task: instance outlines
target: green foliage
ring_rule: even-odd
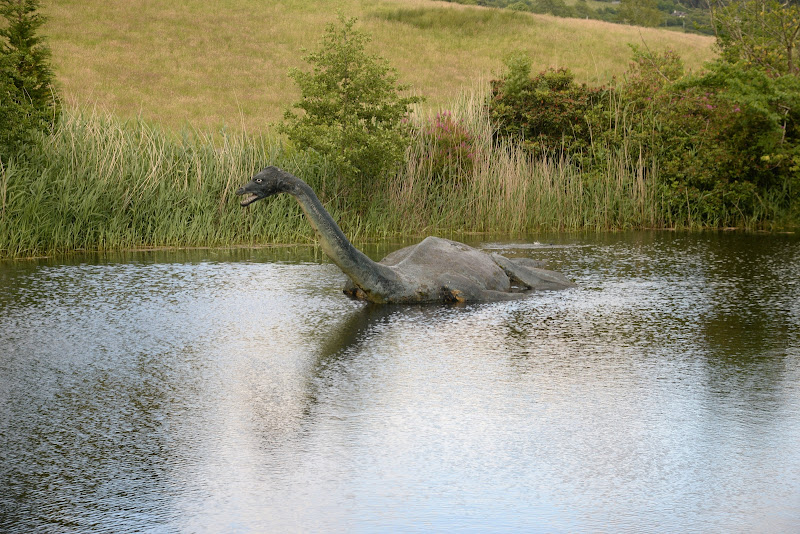
[[[716,141],[718,149],[729,155],[729,164],[720,166],[717,181],[724,181],[721,175],[725,174],[727,181],[752,182],[762,194],[777,195],[784,206],[796,200],[800,189],[800,182],[795,161],[800,153],[800,78],[796,76],[771,77],[761,69],[744,68],[740,65],[719,61],[708,65],[708,71],[702,75],[688,78],[675,87],[680,91],[708,94],[713,118],[709,122],[719,132]]]
[[[179,136],[142,121],[123,122],[110,116],[86,115],[74,110],[66,110],[52,132],[34,145],[25,161],[14,160],[0,170],[0,257],[54,254],[79,250],[99,250],[161,246],[219,246],[240,243],[261,243],[273,241],[312,241],[313,235],[296,203],[287,198],[275,199],[270,209],[243,211],[233,191],[257,170],[268,164],[276,164],[302,176],[316,187],[329,170],[311,156],[284,151],[277,142],[236,134],[184,131]]]
[[[571,6],[567,6],[564,0],[535,0],[530,10],[535,13],[548,14],[560,17],[570,17],[574,16],[574,11]]]
[[[797,2],[785,0],[712,0],[712,22],[722,54],[723,60],[728,63],[744,62],[744,66],[753,66],[773,76],[779,76],[787,74],[796,75],[800,74],[800,62],[797,56],[800,43],[800,6]]]
[[[696,86],[712,93],[723,103],[736,111],[731,127],[723,133],[723,145],[737,151],[745,169],[740,169],[739,176],[746,175],[746,180],[757,185],[759,198],[769,197],[786,209],[790,217],[799,220],[800,172],[800,65],[797,58],[800,41],[800,6],[796,1],[764,0],[717,0],[712,3],[713,24],[721,54],[720,59],[709,65],[705,74],[687,79],[680,87]]]
[[[454,103],[452,117],[468,132],[475,150],[470,171],[445,181],[431,173],[427,163],[434,159],[439,145],[428,137],[418,136],[410,149],[405,168],[389,186],[390,196],[384,221],[387,227],[403,234],[464,231],[497,232],[528,232],[535,229],[561,230],[658,227],[665,223],[660,216],[660,200],[655,182],[647,179],[653,171],[648,161],[636,160],[622,152],[611,154],[602,161],[603,172],[592,175],[563,157],[531,156],[518,144],[495,138],[495,127],[489,119],[485,96],[466,95],[465,99]]]
[[[16,71],[10,66],[6,56],[0,56],[0,162],[7,161],[10,156],[18,152],[29,138],[31,130],[41,127],[43,117],[24,98],[24,93],[20,92],[13,82],[16,76]]]
[[[329,24],[319,48],[304,58],[313,66],[311,73],[295,69],[289,73],[301,90],[301,100],[292,107],[302,111],[299,115],[288,109],[281,130],[302,149],[312,149],[329,160],[336,170],[338,188],[348,194],[356,192],[360,203],[385,174],[396,168],[401,161],[409,139],[407,130],[402,123],[411,105],[422,100],[417,97],[404,97],[399,94],[408,87],[397,84],[397,75],[382,58],[366,53],[365,47],[369,40],[368,36],[354,28],[356,18],[346,19],[340,15],[339,25]]]
[[[517,51],[509,55],[505,58],[504,63],[508,69],[503,81],[503,89],[509,95],[520,95],[523,90],[529,85],[532,65],[531,58],[525,53]]]
[[[641,144],[659,163],[667,207],[674,218],[717,226],[737,225],[748,221],[775,219],[778,210],[787,209],[792,200],[786,181],[789,177],[787,168],[776,165],[777,160],[788,161],[785,157],[775,156],[780,144],[787,148],[794,143],[786,139],[774,113],[768,111],[776,92],[767,88],[767,79],[749,76],[743,72],[736,73],[730,64],[718,63],[709,66],[709,70],[704,76],[663,79],[661,87],[654,87],[652,83],[630,83],[620,88],[620,98],[630,106],[643,110],[642,117],[652,128],[638,139]],[[655,77],[644,69],[632,81],[651,80]],[[650,93],[633,90],[643,85],[651,87]],[[768,209],[764,198],[773,196]]]
[[[30,140],[32,131],[42,131],[52,126],[58,113],[58,106],[54,88],[54,75],[50,66],[50,51],[36,33],[44,22],[44,18],[37,12],[39,0],[0,0],[0,14],[6,22],[0,26],[0,159],[5,160],[22,149],[25,143]]]
[[[666,50],[661,55],[655,54],[648,50],[644,50],[635,45],[629,45],[634,55],[623,83],[624,90],[639,99],[645,98],[664,88],[666,84],[672,83],[683,77],[685,73],[684,65],[681,59],[674,51]]]
[[[558,76],[564,83],[543,84],[543,74],[531,79],[524,98],[508,98],[505,81],[514,79],[518,73],[493,82],[492,117],[499,122],[498,131],[504,135],[525,133],[526,139],[537,138],[540,145],[552,151],[560,148],[560,152],[581,166],[586,176],[597,176],[605,171],[604,162],[618,153],[638,154],[638,160],[655,161],[666,219],[672,224],[707,226],[750,225],[789,216],[795,212],[800,183],[797,163],[800,159],[800,78],[793,76],[771,77],[766,72],[723,61],[710,64],[702,75],[685,76],[681,59],[671,51],[655,54],[634,47],[634,60],[626,76],[610,91],[582,87],[578,95],[604,95],[600,98],[574,98],[576,88],[566,72]],[[539,147],[529,145],[529,150],[536,152]],[[511,87],[520,86],[516,79]]]
[[[654,27],[660,25],[663,21],[664,17],[664,13],[659,10],[658,2],[655,0],[621,0],[620,8],[618,14],[619,20],[633,25],[649,27]]]
[[[505,62],[509,69],[507,77],[492,82],[490,118],[498,124],[498,135],[517,138],[532,152],[549,154],[557,151],[578,152],[588,147],[591,142],[591,133],[586,118],[588,112],[595,104],[603,99],[604,92],[603,88],[590,88],[584,84],[580,85],[574,82],[574,76],[566,69],[551,69],[530,78],[530,60],[519,56],[512,56]]]
[[[611,90],[586,116],[595,131],[589,154],[578,162],[558,154],[532,156],[518,145],[496,138],[484,94],[454,105],[453,112],[432,121],[412,118],[414,136],[403,169],[389,178],[363,211],[342,193],[324,203],[350,238],[468,232],[528,232],[535,229],[560,230],[744,225],[753,226],[785,216],[799,217],[797,198],[800,168],[795,117],[786,115],[786,136],[765,140],[771,151],[752,149],[761,166],[756,174],[747,174],[748,167],[719,140],[736,134],[737,128],[749,127],[730,145],[742,150],[764,124],[748,116],[710,86],[692,82],[686,88],[666,83],[653,100],[674,106],[674,117],[642,96],[638,104],[623,99],[623,89]],[[332,166],[313,152],[292,150],[277,140],[252,137],[240,133],[185,131],[177,135],[142,121],[129,121],[66,110],[52,133],[33,145],[29,157],[0,165],[0,257],[54,254],[73,251],[168,246],[221,246],[277,242],[314,243],[313,233],[294,199],[283,195],[243,211],[234,190],[260,167],[276,164],[303,178],[318,192],[336,175]],[[646,78],[661,79],[645,66],[660,63],[647,61],[640,70]],[[711,169],[720,164],[716,180],[692,168]],[[463,158],[464,143],[472,148],[472,157]],[[780,85],[776,94],[794,89]],[[627,83],[634,88],[636,80],[631,74]],[[721,179],[729,173],[739,178]]]
[[[318,192],[332,177],[335,169],[312,152],[291,150],[276,139],[254,137],[239,133],[184,131],[176,134],[139,120],[125,122],[108,115],[89,115],[67,108],[52,133],[34,145],[30,157],[0,167],[0,258],[68,253],[77,250],[115,250],[141,247],[254,245],[272,243],[315,243],[314,233],[295,200],[285,194],[243,210],[233,192],[257,170],[268,164],[279,165],[308,182]],[[433,230],[446,234],[475,231],[526,232],[536,228],[559,229],[652,227],[661,225],[654,186],[644,180],[643,168],[629,167],[619,154],[607,160],[606,172],[595,180],[583,180],[580,169],[561,159],[529,159],[520,148],[508,144],[495,149],[484,97],[476,96],[469,101],[455,104],[454,112],[441,123],[457,125],[459,132],[445,139],[470,139],[475,151],[470,170],[444,177],[430,173],[430,162],[441,156],[450,163],[437,140],[421,133],[431,125],[428,120],[413,124],[414,137],[405,166],[378,190],[364,213],[357,212],[352,201],[340,196],[324,203],[349,238],[426,235]]]

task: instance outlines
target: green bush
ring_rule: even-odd
[[[591,133],[587,117],[590,110],[602,101],[606,91],[602,88],[591,88],[584,84],[575,84],[573,74],[565,68],[550,69],[530,78],[530,60],[520,56],[513,56],[506,61],[509,71],[507,77],[491,82],[490,118],[498,125],[498,136],[517,138],[533,153],[548,154],[555,152],[574,154],[587,150],[591,143]]]
[[[757,213],[757,191],[753,174],[758,168],[757,158],[747,156],[743,137],[753,136],[753,132],[742,128],[744,113],[740,107],[720,97],[718,91],[693,84],[679,85],[685,79],[681,59],[670,51],[657,55],[634,48],[634,61],[624,81],[616,87],[617,97],[623,108],[627,120],[639,128],[617,128],[601,137],[614,146],[621,144],[620,131],[648,157],[658,161],[665,207],[672,219],[691,225],[726,226],[748,221]]]
[[[719,208],[715,217],[730,225],[737,219],[774,219],[790,208],[797,195],[797,174],[794,162],[800,148],[800,138],[797,125],[800,118],[800,80],[795,77],[772,78],[760,70],[743,69],[731,63],[717,62],[708,66],[708,71],[700,76],[685,77],[660,95],[668,128],[661,135],[663,169],[675,187],[675,196],[682,197],[682,186],[702,196],[699,208]]]
[[[639,26],[654,27],[661,25],[665,16],[663,12],[659,10],[658,2],[655,0],[621,0],[620,7],[618,14],[619,20],[621,22]]]
[[[354,28],[356,18],[346,19],[340,16],[339,25],[329,24],[319,49],[307,55],[306,60],[314,67],[310,73],[294,69],[289,73],[301,89],[301,100],[292,106],[302,112],[297,114],[288,109],[281,129],[300,149],[311,149],[328,159],[337,171],[337,191],[363,204],[384,175],[400,164],[409,141],[408,129],[402,123],[411,105],[422,100],[417,97],[404,97],[399,94],[408,87],[397,84],[396,72],[382,59],[368,54],[365,49],[369,37]]]
[[[42,113],[34,108],[21,96],[25,94],[20,92],[14,81],[16,77],[15,72],[9,63],[6,56],[0,56],[0,162],[7,161],[14,154],[18,153],[30,137],[30,132],[41,127],[44,119]]]
[[[500,135],[523,137],[530,152],[559,151],[581,166],[587,178],[605,172],[605,162],[614,155],[627,154],[631,167],[639,161],[654,161],[666,219],[675,225],[702,226],[751,225],[798,216],[797,199],[800,186],[800,78],[794,76],[773,77],[765,71],[723,61],[712,62],[701,75],[685,76],[681,59],[672,52],[656,54],[634,48],[634,60],[625,77],[610,90],[577,86],[568,71],[552,71],[524,79],[524,64],[509,61],[509,72],[503,79],[494,81],[490,107]]]

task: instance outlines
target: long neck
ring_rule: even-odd
[[[380,296],[390,294],[399,283],[396,273],[385,266],[375,262],[353,246],[330,215],[325,209],[314,192],[306,183],[299,179],[294,179],[286,191],[296,198],[317,234],[323,250],[329,257],[345,274],[349,276],[355,285],[377,300],[383,300]]]

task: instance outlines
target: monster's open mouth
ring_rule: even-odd
[[[251,193],[246,196],[240,201],[240,205],[243,207],[247,206],[258,200],[260,197],[255,194]]]

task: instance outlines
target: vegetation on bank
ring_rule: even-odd
[[[413,104],[421,102],[421,97],[402,95],[410,87],[397,84],[397,73],[384,59],[366,52],[369,35],[354,28],[356,18],[347,19],[339,14],[339,25],[329,23],[319,50],[309,53],[305,59],[312,67],[310,73],[294,68],[289,73],[301,89],[301,99],[292,106],[299,112],[287,110],[279,130],[300,149],[313,151],[328,161],[335,171],[336,187],[340,195],[354,199],[355,207],[359,208],[369,200],[364,191],[373,179],[394,171],[409,143],[408,129],[404,124]]]
[[[592,182],[581,181],[581,171],[565,159],[531,158],[511,142],[496,145],[481,94],[466,96],[452,112],[453,122],[470,138],[473,151],[470,172],[453,174],[460,165],[430,130],[437,117],[419,118],[404,167],[371,188],[372,201],[359,211],[354,202],[337,191],[334,166],[313,152],[293,150],[276,138],[254,137],[239,132],[222,136],[186,130],[180,136],[145,121],[121,121],[112,116],[67,109],[52,134],[44,137],[25,163],[13,161],[0,169],[0,257],[45,255],[76,250],[101,250],[156,246],[211,246],[281,242],[314,242],[314,236],[296,202],[285,195],[243,210],[233,192],[256,170],[267,164],[278,165],[302,178],[315,188],[331,213],[351,239],[431,233],[478,232],[518,233],[536,229],[628,228],[661,226],[656,192],[645,179],[648,173],[647,163],[621,155],[608,159],[608,172]]]
[[[667,225],[707,227],[751,227],[798,218],[800,180],[800,78],[793,75],[769,77],[763,71],[722,61],[711,64],[703,75],[685,76],[679,57],[668,52],[660,54],[634,49],[634,62],[624,80],[610,87],[592,87],[576,84],[568,70],[550,70],[531,77],[528,63],[518,58],[511,62],[508,76],[494,82],[489,106],[493,122],[499,125],[498,135],[515,137],[533,157],[557,154],[569,159],[580,171],[583,180],[590,181],[606,173],[606,159],[621,152],[635,152],[641,159],[653,162],[654,173],[646,178],[657,185],[661,200],[660,211]]]
[[[769,39],[749,28],[737,28],[759,42],[759,47],[723,45],[724,56],[703,74],[686,76],[675,54],[635,50],[634,61],[624,77],[607,88],[577,84],[568,69],[553,69],[531,76],[531,62],[523,53],[508,57],[506,73],[483,91],[466,92],[445,111],[430,114],[420,107],[406,115],[412,100],[401,96],[393,71],[378,58],[362,54],[367,38],[343,17],[338,25],[330,25],[317,51],[307,56],[312,72],[293,71],[302,93],[297,115],[288,111],[282,129],[288,136],[248,134],[242,131],[170,130],[141,119],[124,121],[110,114],[67,107],[52,126],[23,129],[28,143],[7,146],[0,160],[0,256],[28,256],[72,251],[157,246],[198,246],[313,241],[312,231],[293,199],[283,196],[242,211],[233,192],[255,171],[268,164],[279,165],[309,182],[348,235],[355,239],[428,233],[485,232],[518,233],[540,230],[740,226],[753,228],[800,221],[797,200],[800,182],[799,84],[791,47],[769,45]],[[383,146],[402,138],[406,147],[403,155],[387,159],[391,151],[367,150],[372,140]],[[50,103],[16,99],[33,116]],[[343,108],[365,113],[358,121],[340,113]],[[728,29],[731,43],[742,45]]]

